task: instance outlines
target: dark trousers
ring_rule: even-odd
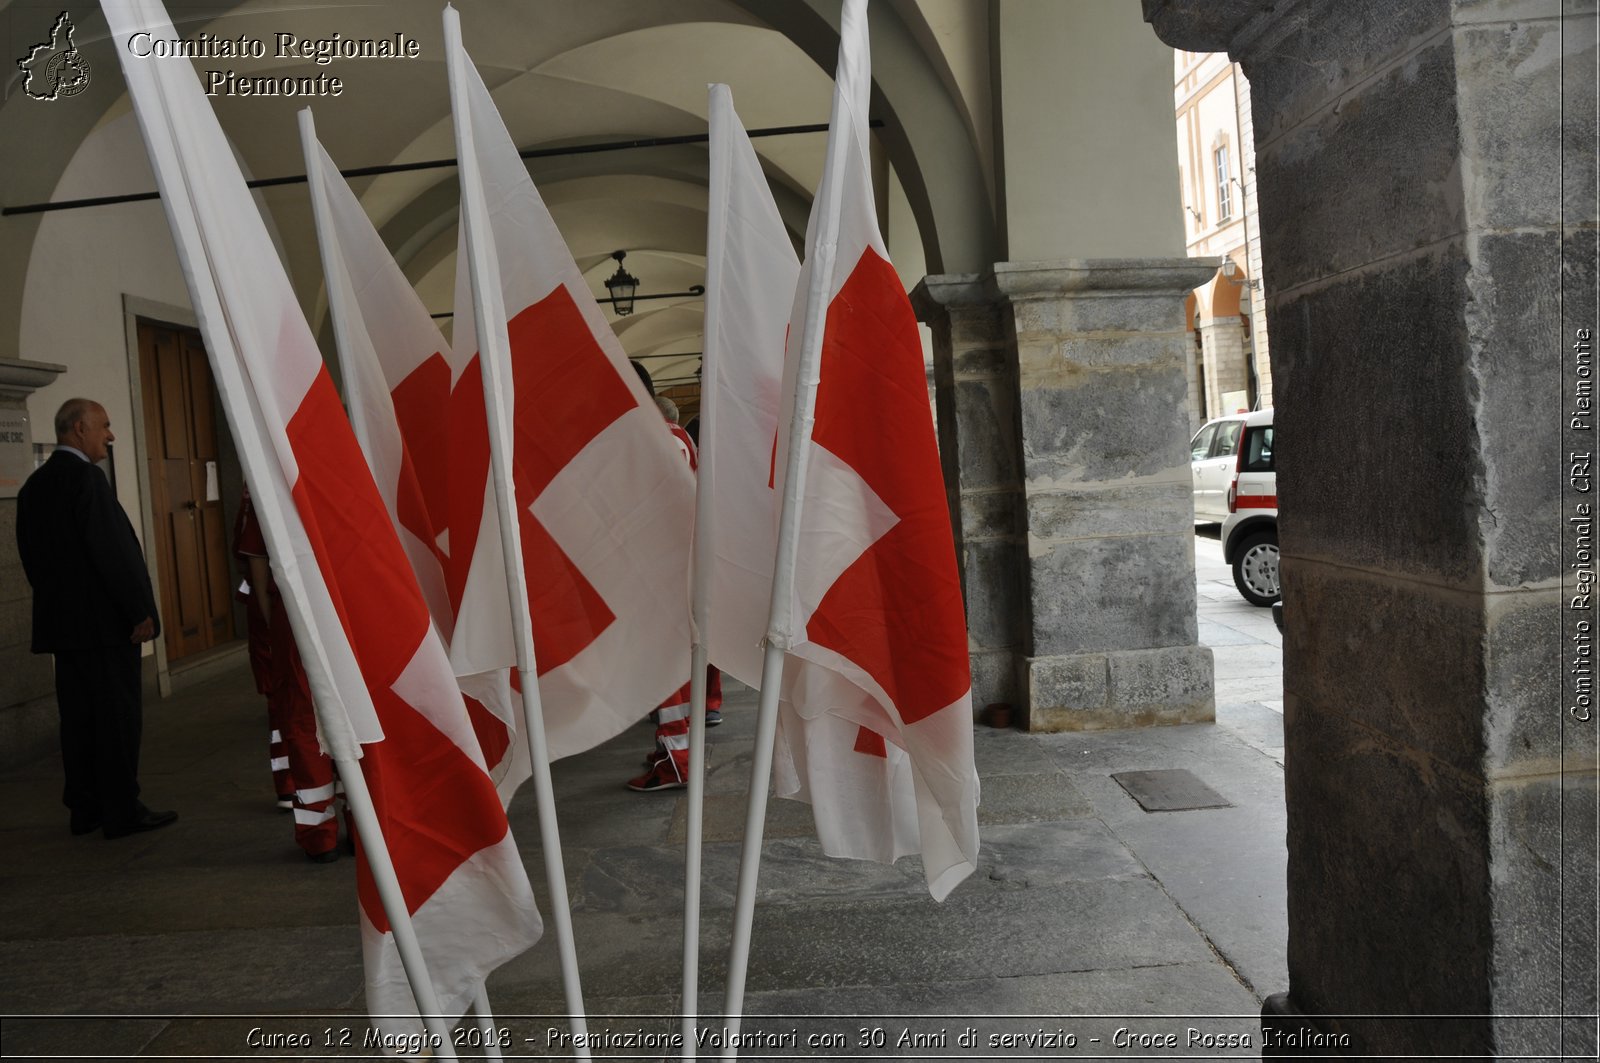
[[[140,790],[137,779],[142,726],[142,701],[139,645],[58,652],[55,656],[56,686],[65,781],[63,801],[74,814],[87,818],[100,817],[108,827],[128,822],[136,815]]]

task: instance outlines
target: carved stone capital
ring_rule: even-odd
[[[998,289],[1013,300],[1057,296],[1074,293],[1141,292],[1157,295],[1189,291],[1211,278],[1223,261],[1217,257],[1196,258],[1183,257],[1162,259],[1076,259],[1020,263],[996,263],[993,278]]]
[[[0,358],[0,399],[19,400],[54,381],[58,375],[66,371],[66,366],[61,364]]]

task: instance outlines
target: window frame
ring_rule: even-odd
[[[1231,220],[1233,216],[1232,211],[1231,182],[1231,163],[1228,143],[1223,143],[1214,149],[1214,164],[1217,181],[1217,189],[1218,219],[1219,223]]]

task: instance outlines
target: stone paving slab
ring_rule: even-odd
[[[1050,773],[980,776],[981,792],[977,818],[980,826],[996,824],[1033,823],[1081,817],[1092,813],[1092,808],[1064,772],[1058,770]]]
[[[1216,721],[1241,741],[1272,759],[1281,767],[1284,755],[1282,702],[1218,702]]]
[[[1215,685],[1215,696],[1218,703],[1232,702],[1237,703],[1251,702],[1262,703],[1269,700],[1282,701],[1284,690],[1281,674],[1266,674],[1217,679]]]
[[[927,898],[899,901],[874,900],[838,905],[779,906],[756,910],[747,987],[752,991],[808,986],[890,985],[926,979],[928,971],[960,972],[962,977],[1040,974],[1209,960],[1208,947],[1155,883],[1143,879],[1074,883],[1052,888],[1016,890],[1000,900],[990,896],[953,894],[940,905]]]
[[[207,931],[245,930],[266,925],[290,927],[329,927],[355,922],[355,861],[346,859],[332,865],[309,865],[296,849],[286,864],[259,866],[259,873],[246,876],[227,868],[168,868],[140,870],[137,883],[126,889],[109,889],[99,876],[80,876],[57,879],[35,876],[0,877],[0,920],[10,927],[5,937],[12,942],[93,936],[107,928],[136,927],[140,933],[155,934]]]
[[[1204,616],[1198,621],[1204,627],[1208,627],[1219,634],[1219,641],[1207,645],[1262,645],[1271,646],[1282,652],[1282,636],[1269,618],[1241,617],[1229,614]],[[1220,638],[1228,638],[1228,643],[1221,642]],[[1206,642],[1203,635],[1201,641]]]
[[[744,837],[748,802],[744,792],[711,794],[708,788],[703,807],[702,838],[707,842],[736,841]],[[810,806],[802,802],[770,796],[767,802],[763,837],[778,838],[815,836],[815,828]],[[682,846],[687,839],[687,800],[681,798],[674,803],[672,821],[666,839],[670,843]]]
[[[988,780],[1000,775],[1021,774],[1037,774],[1057,771],[1060,767],[1037,742],[1016,740],[1020,733],[1017,729],[980,726],[974,730],[974,756],[981,780]]]
[[[1259,773],[1238,771],[1238,758],[1216,757],[1202,776],[1235,807],[1164,813],[1146,813],[1111,780],[1087,780],[1084,787],[1109,829],[1127,846],[1192,921],[1205,929],[1206,938],[1260,997],[1280,991],[1289,984],[1284,945],[1287,939],[1285,822],[1282,808],[1271,801],[1270,782],[1263,783]]]
[[[1227,646],[1247,646],[1260,644],[1260,639],[1254,635],[1245,633],[1234,628],[1211,619],[1199,619],[1198,624],[1198,639],[1201,645],[1215,648]]]
[[[847,896],[906,896],[925,889],[920,863],[909,858],[891,866],[825,857],[814,838],[784,838],[764,842],[757,896],[757,904],[796,903]],[[682,911],[684,856],[681,846],[622,847],[597,851],[588,856],[578,888],[573,891],[575,911],[657,914],[665,910]],[[738,841],[706,844],[702,856],[702,917],[726,918],[733,906],[742,845]]]
[[[159,1015],[349,1009],[361,998],[363,982],[359,932],[353,922],[340,926],[263,928],[156,934],[127,932],[90,936],[0,943],[0,997],[8,1014],[62,1014]]]
[[[1234,647],[1215,661],[1215,677],[1219,683],[1230,679],[1259,677],[1276,679],[1281,690],[1281,670],[1282,652],[1278,646],[1259,644]]]
[[[1099,818],[1087,817],[1064,822],[997,825],[981,828],[981,847],[978,870],[960,888],[964,893],[996,888],[1040,888],[1076,881],[1113,881],[1149,877],[1143,866]]]
[[[961,972],[962,977],[1006,977],[1165,964],[1212,962],[1205,942],[1152,880],[1083,881],[1050,888],[1013,890],[1000,902],[992,895],[962,896],[959,890],[940,905],[926,897],[850,900],[821,903],[758,906],[752,932],[747,988],[750,993],[796,987],[890,986],[927,979],[929,971]],[[651,995],[677,984],[681,973],[681,923],[678,912],[668,907],[659,915],[614,916],[575,912],[574,921],[586,994],[607,997]],[[500,969],[494,980],[505,1009],[559,996],[560,981],[545,941]],[[705,984],[722,985],[729,930],[726,920],[704,919],[700,966]]]
[[[106,1018],[91,1020],[76,1017],[40,1019],[9,1017],[0,1033],[0,1053],[7,1058],[26,1056],[47,1056],[57,1060],[97,1060],[111,1056],[136,1055],[152,1044],[169,1024],[168,1020],[157,1018]]]
[[[807,1033],[845,1035],[847,1056],[881,1055],[914,1059],[1058,1055],[1085,1059],[1164,1054],[1145,1050],[1108,1051],[1119,1029],[1150,1037],[1174,1035],[1182,1046],[1190,1027],[1211,1038],[1248,1038],[1259,1029],[1259,1004],[1213,964],[1172,964],[1144,967],[990,979],[959,979],[896,986],[891,993],[876,989],[819,990],[809,989],[754,993],[746,997],[750,1013],[765,1017],[746,1020],[744,1028],[779,1035],[798,1030],[796,1055],[826,1054],[803,1045]],[[1185,1046],[1169,1054],[1255,1057],[1250,1049],[1199,1050]],[[1165,1002],[1180,995],[1196,1004],[1195,1010],[1172,1018]],[[976,1045],[964,1048],[959,1041],[970,1028]],[[935,1040],[929,1049],[898,1041]]]

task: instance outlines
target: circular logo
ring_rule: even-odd
[[[52,98],[75,96],[86,88],[90,80],[90,63],[75,49],[58,53],[50,58],[44,76]]]

